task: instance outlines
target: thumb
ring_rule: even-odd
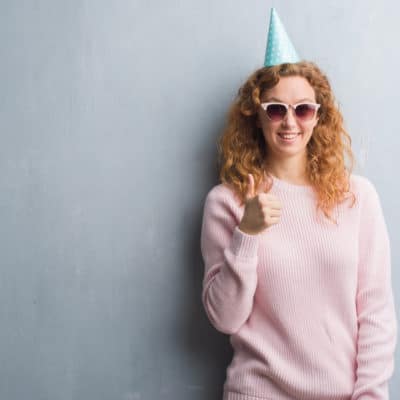
[[[248,174],[248,185],[246,195],[246,199],[248,200],[254,197],[254,178],[252,174]]]

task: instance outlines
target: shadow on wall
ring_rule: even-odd
[[[183,329],[183,342],[185,346],[185,352],[189,352],[196,361],[196,365],[202,370],[202,378],[206,380],[199,389],[202,393],[201,398],[209,400],[218,400],[222,399],[222,389],[226,374],[226,369],[232,357],[232,351],[228,336],[219,332],[212,326],[207,317],[201,301],[202,282],[204,266],[200,251],[200,245],[201,219],[200,217],[197,226],[197,230],[193,236],[191,251],[188,251],[185,258],[192,261],[192,268],[188,269],[188,281],[193,289],[188,297],[187,309],[191,311],[184,317],[185,329]]]
[[[222,400],[222,390],[226,375],[226,369],[232,358],[232,350],[229,340],[229,336],[218,332],[211,324],[206,314],[201,300],[204,265],[200,248],[200,240],[203,209],[205,198],[212,186],[218,183],[218,176],[217,153],[215,140],[211,143],[207,143],[206,156],[202,159],[208,161],[199,164],[201,170],[197,176],[201,176],[208,184],[203,193],[203,198],[193,211],[193,216],[189,222],[185,221],[186,236],[187,240],[184,248],[183,265],[191,268],[184,268],[183,275],[183,281],[188,283],[188,292],[186,309],[188,313],[183,316],[182,342],[185,347],[183,351],[189,354],[191,359],[195,360],[194,366],[201,371],[201,377],[204,381],[193,389],[197,389],[192,399]],[[217,132],[208,137],[217,138],[221,131],[221,125]],[[211,163],[207,160],[215,160]]]

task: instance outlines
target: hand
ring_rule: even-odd
[[[270,193],[266,193],[266,182],[262,183],[256,192],[253,175],[248,173],[248,189],[246,194],[245,209],[244,214],[238,228],[245,233],[255,235],[263,231],[269,227],[279,222],[281,214],[281,204],[278,197]]]

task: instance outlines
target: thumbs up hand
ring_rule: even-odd
[[[263,231],[269,227],[279,222],[281,214],[281,204],[278,197],[270,193],[266,193],[266,184],[265,182],[255,191],[254,179],[252,174],[248,174],[248,189],[246,194],[245,209],[242,219],[239,225],[239,229],[243,232],[248,234],[255,235]]]

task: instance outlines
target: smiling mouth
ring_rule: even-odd
[[[285,134],[281,133],[277,133],[279,137],[280,137],[287,140],[293,139],[297,137],[297,136],[301,134],[300,132],[296,133]]]

